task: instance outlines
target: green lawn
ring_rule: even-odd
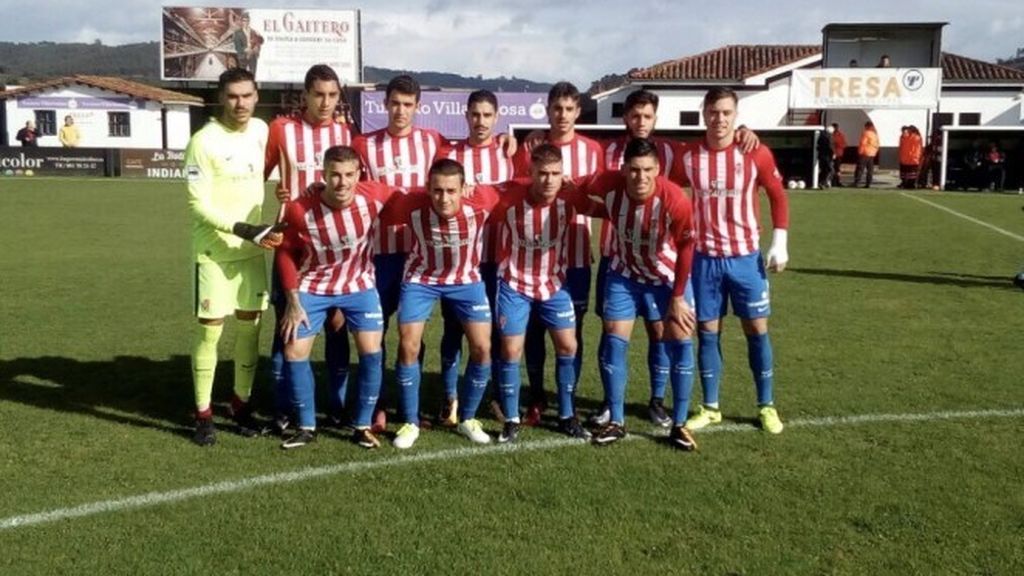
[[[269,438],[246,440],[226,432],[212,449],[197,449],[187,439],[191,394],[188,353],[191,297],[183,184],[176,182],[0,179],[0,423],[0,574],[717,574],[1024,574],[1024,409],[1021,310],[1024,294],[1008,281],[1024,262],[1024,243],[891,191],[798,192],[791,195],[790,269],[772,278],[777,398],[787,432],[772,438],[750,427],[756,410],[742,333],[730,318],[724,336],[723,428],[697,434],[700,451],[690,455],[668,449],[646,422],[646,347],[640,327],[630,352],[629,441],[602,449],[568,442],[548,429],[527,429],[515,451],[475,448],[447,430],[426,432],[411,452],[359,450],[341,434],[326,429],[317,444],[286,454]],[[1023,198],[1011,195],[918,192],[917,196],[1024,237]],[[600,324],[590,315],[580,403],[586,411],[601,402],[596,352]],[[18,517],[145,495],[139,502],[95,506],[80,518],[57,515],[35,525],[10,525]],[[424,384],[427,409],[437,406],[437,328],[430,326]],[[230,363],[219,370],[216,397],[223,402],[230,387]],[[264,365],[255,394],[263,407],[270,406]],[[222,339],[222,358],[230,361],[231,328]]]

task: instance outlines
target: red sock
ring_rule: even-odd
[[[212,409],[213,408],[209,407],[204,410],[196,410],[196,419],[201,420],[212,420]]]
[[[242,413],[246,410],[248,406],[248,402],[241,400],[237,394],[233,394],[231,400],[231,405],[232,413],[236,415]]]

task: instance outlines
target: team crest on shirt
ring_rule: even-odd
[[[200,302],[200,307],[203,312],[209,312],[211,304],[210,300],[209,299],[205,299]]]
[[[475,174],[474,179],[475,180],[477,184],[482,184],[484,183],[486,178],[484,174],[482,173],[479,173]]]

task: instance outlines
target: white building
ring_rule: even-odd
[[[74,75],[0,91],[0,100],[4,101],[0,122],[7,145],[19,145],[14,136],[29,121],[35,121],[41,147],[61,147],[57,134],[67,116],[71,116],[80,133],[79,148],[157,149],[185,149],[191,134],[189,107],[203,105],[202,98],[117,78],[82,75]]]

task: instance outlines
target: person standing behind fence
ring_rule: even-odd
[[[833,133],[832,132],[833,155],[833,160],[832,185],[838,187],[842,186],[840,179],[841,166],[847,143],[846,135],[840,129],[838,123],[832,123]]]
[[[829,126],[824,130],[819,132],[817,142],[817,157],[819,173],[819,188],[824,189],[830,188],[832,183],[832,172],[834,164],[834,151],[832,135],[834,131],[833,126]]]
[[[879,140],[873,122],[869,121],[865,123],[858,148],[858,162],[855,173],[854,187],[859,187],[863,176],[865,176],[865,188],[870,188],[873,179],[874,165],[879,148]]]

